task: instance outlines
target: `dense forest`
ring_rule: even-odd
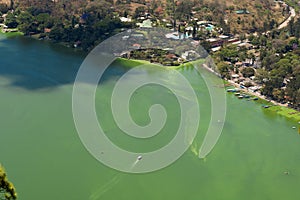
[[[262,69],[258,71],[258,76],[262,81],[265,80],[264,84],[264,88],[262,90],[262,94],[270,97],[275,100],[280,102],[284,102],[288,101],[295,108],[300,108],[300,51],[299,47],[300,27],[300,19],[298,19],[289,23],[288,30],[282,31],[274,31],[268,38],[267,43],[261,50],[260,58],[262,62]]]
[[[111,6],[111,2],[102,1],[86,3],[88,2],[83,0],[71,1],[47,1],[31,0],[29,1],[20,1],[13,4],[13,12],[8,12],[7,7],[2,5],[0,12],[5,13],[7,12],[6,20],[6,25],[10,28],[17,28],[26,35],[30,35],[39,34],[39,38],[44,38],[46,37],[57,42],[63,42],[70,45],[76,44],[81,46],[82,49],[89,50],[101,41],[114,34],[121,31],[121,28],[129,28],[133,26],[129,23],[122,23],[119,18],[116,18]]]

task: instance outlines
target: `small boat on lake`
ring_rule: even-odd
[[[231,88],[226,90],[228,91],[226,92],[238,92],[240,90],[236,88]]]
[[[137,159],[138,161],[142,159],[142,156],[141,155],[137,157]]]
[[[236,90],[234,89],[227,89],[227,92],[236,92]]]

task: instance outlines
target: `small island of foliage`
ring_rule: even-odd
[[[166,66],[178,66],[182,64],[186,61],[178,55],[177,55],[166,50],[158,49],[136,49],[138,50],[133,50],[129,52],[128,52],[122,56],[124,58],[140,60],[144,60],[148,61],[152,63],[157,63]]]
[[[0,164],[0,199],[3,200],[10,200],[17,199],[17,194],[14,185],[10,182],[8,181],[6,173],[3,167]]]

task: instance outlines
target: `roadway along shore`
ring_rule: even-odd
[[[258,92],[254,92],[250,91],[247,89],[245,89],[241,88],[241,85],[232,81],[233,80],[228,80],[229,83],[233,86],[237,88],[239,88],[239,90],[249,94],[260,98],[266,101],[270,102],[275,105],[286,107],[288,107],[288,104],[284,104],[277,102],[273,100],[268,99],[267,97],[263,95]],[[210,68],[205,64],[202,65],[202,66],[209,71],[217,75],[218,76],[220,76],[219,73],[215,72],[214,70]]]

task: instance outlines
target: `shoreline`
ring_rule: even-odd
[[[146,65],[150,65],[162,67],[166,69],[171,69],[175,70],[183,67],[187,64],[191,64],[193,62],[187,62],[182,64],[178,66],[165,66],[159,63],[151,63],[150,61],[144,60],[133,59],[129,59],[118,57],[117,56],[117,60],[128,62],[134,62],[138,64]]]
[[[273,100],[269,100],[264,96],[257,92],[252,92],[247,89],[244,89],[240,87],[240,85],[231,81],[227,82],[232,86],[237,88],[247,94],[257,97],[262,100],[266,102],[264,103],[272,107],[267,109],[273,112],[276,112],[278,115],[286,117],[288,119],[295,121],[300,122],[300,111],[294,110],[296,109],[291,108],[286,104],[282,104]],[[171,69],[176,70],[186,66],[188,64],[190,64],[194,62],[190,62],[184,63],[178,66],[164,66],[159,63],[151,63],[150,61],[144,60],[133,59],[117,58],[121,61],[137,62],[135,63],[138,64],[148,64],[165,67],[165,69]],[[21,32],[17,31],[18,32],[8,32],[4,33],[1,28],[0,30],[0,34],[2,34],[8,37],[20,36],[24,36],[25,35]],[[220,75],[215,71],[211,68],[209,68],[205,63],[201,65],[203,68],[217,76],[220,77]],[[57,43],[59,44],[66,47],[71,48],[68,46],[63,44]],[[31,38],[38,39],[34,37],[28,37]],[[226,87],[224,83],[224,88]],[[261,104],[263,105],[263,101]],[[221,80],[225,81],[224,79]]]
[[[292,108],[288,107],[288,104],[282,104],[273,100],[271,100],[266,97],[258,92],[253,92],[248,90],[250,89],[246,88],[241,88],[241,85],[234,82],[230,80],[229,81],[221,78],[219,73],[218,73],[204,63],[202,66],[203,68],[212,73],[220,78],[224,81],[224,88],[228,88],[234,87],[246,94],[250,95],[251,96],[256,97],[260,100],[257,101],[263,108],[266,104],[268,110],[271,112],[274,112],[280,116],[282,116],[299,124],[300,124],[300,111],[297,110]]]
[[[286,104],[282,104],[273,100],[268,99],[263,95],[258,92],[252,92],[247,89],[248,88],[244,89],[239,86],[242,86],[234,82],[225,80],[221,78],[224,82],[224,89],[228,88],[228,89],[232,87],[238,88],[238,90],[243,92],[244,93],[254,97],[257,97],[258,99],[257,103],[261,105],[262,107],[267,106],[265,109],[275,113],[280,116],[284,117],[287,119],[300,124],[300,111],[294,110],[296,109],[291,108]],[[176,70],[186,66],[188,64],[193,64],[193,62],[198,62],[196,61],[189,62],[179,65],[181,66],[165,66],[161,65],[158,63],[152,63],[146,60],[145,60],[119,58],[117,59],[121,62],[131,62],[137,64],[137,65],[142,64],[147,64],[166,67],[165,68],[165,69],[169,69]],[[209,68],[204,62],[201,66],[206,70],[211,73],[219,77],[220,79],[220,74],[215,71],[211,68]],[[227,82],[228,84],[225,83]]]
[[[300,111],[298,111],[292,108],[288,107],[288,104],[282,104],[273,100],[268,99],[263,95],[258,92],[252,92],[247,89],[244,89],[240,87],[240,85],[231,81],[228,81],[229,84],[234,87],[237,88],[244,93],[249,95],[254,96],[260,99],[261,100],[257,102],[262,105],[262,107],[265,105],[269,107],[264,108],[270,111],[270,112],[274,112],[280,116],[282,116],[288,119],[296,122],[300,124]]]
[[[3,30],[4,29],[0,28],[0,34],[5,35],[9,37],[14,36],[24,36],[24,33],[20,32],[21,31],[9,32],[3,32]]]

